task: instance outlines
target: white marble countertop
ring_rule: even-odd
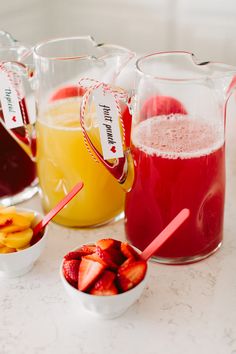
[[[0,354],[7,354],[116,354],[120,353],[125,354],[184,354],[229,354],[236,353],[236,240],[235,234],[236,226],[236,158],[235,132],[236,119],[233,120],[227,135],[228,142],[227,157],[227,186],[224,237],[223,246],[216,254],[201,262],[185,266],[165,266],[151,263],[148,286],[141,299],[122,316],[113,320],[99,320],[84,312],[76,313],[59,279],[59,265],[64,254],[81,243],[95,240],[105,236],[124,239],[124,230],[122,221],[95,229],[83,230],[67,229],[50,223],[48,243],[44,252],[31,271],[24,276],[13,279],[0,279]],[[39,196],[37,196],[22,205],[40,210]]]

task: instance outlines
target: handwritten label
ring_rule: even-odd
[[[19,127],[24,125],[23,119],[16,90],[11,81],[6,71],[4,70],[0,67],[0,100],[4,118],[5,124],[8,129],[11,129]]]
[[[101,141],[103,156],[106,161],[113,158],[119,158],[124,156],[123,152],[122,141],[120,126],[119,114],[116,101],[113,95],[109,91],[105,91],[101,86],[93,91],[93,97],[97,116]]]

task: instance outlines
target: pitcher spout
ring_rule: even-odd
[[[98,44],[97,47],[99,58],[105,61],[107,65],[110,69],[106,75],[103,79],[104,82],[112,84],[117,80],[121,73],[127,66],[131,60],[135,57],[135,53],[124,47],[116,45],[110,44]]]

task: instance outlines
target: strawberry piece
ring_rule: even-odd
[[[110,248],[112,249],[108,249],[110,250],[108,251],[111,258],[113,262],[120,266],[125,260],[125,256],[123,254],[119,248],[119,250],[114,248]]]
[[[102,250],[98,245],[96,248],[96,254],[104,261],[107,266],[113,270],[117,270],[118,266],[114,261],[112,258],[111,254],[107,251],[106,250]]]
[[[91,289],[90,294],[100,296],[109,296],[118,294],[118,290],[114,283],[112,283],[110,287],[106,289],[101,290],[99,289]]]
[[[112,247],[117,249],[121,248],[120,247],[121,242],[120,241],[109,238],[105,239],[101,239],[98,241],[97,241],[96,245],[100,247],[102,250],[106,250],[112,248]]]
[[[130,264],[135,262],[135,261],[134,257],[129,257],[131,258],[127,258],[122,264],[122,267]]]
[[[101,276],[95,283],[93,287],[90,291],[90,294],[103,296],[106,295],[113,295],[118,293],[118,290],[115,285],[114,282],[116,275],[116,274],[110,271],[104,271],[104,272]]]
[[[95,252],[96,250],[96,246],[94,245],[84,245],[79,249],[82,251],[86,254],[91,254]]]
[[[143,120],[150,117],[160,115],[181,114],[187,114],[187,112],[185,108],[181,102],[174,98],[169,96],[154,96],[146,100],[141,110],[141,120]]]
[[[98,261],[93,257],[95,255],[89,255],[82,258],[79,268],[78,281],[78,288],[80,291],[84,291],[88,289],[97,279],[103,272],[105,270],[106,266]]]
[[[59,89],[54,93],[50,99],[51,102],[56,100],[73,97],[79,96],[83,96],[86,90],[84,88],[77,86],[66,86]]]
[[[69,283],[75,287],[76,287],[78,280],[78,276],[80,261],[78,260],[64,260],[63,265],[63,273],[66,279]]]
[[[133,258],[137,260],[140,258],[138,253],[136,252],[132,246],[131,246],[126,242],[122,242],[121,245],[121,251],[126,258]]]
[[[96,253],[93,253],[93,254],[86,256],[86,258],[91,260],[94,261],[101,263],[106,268],[108,267],[107,263]]]
[[[81,257],[87,255],[85,254],[79,250],[74,251],[70,252],[64,256],[64,259],[67,260],[81,260]]]
[[[123,265],[118,269],[117,276],[117,282],[119,286],[120,289],[124,292],[134,287],[143,280],[144,277],[146,272],[147,267],[147,263],[144,261],[136,261],[134,262],[129,264]]]
[[[75,251],[70,252],[64,256],[64,259],[67,260],[75,259],[76,260],[81,260],[82,257],[88,255],[89,255],[95,252],[96,248],[95,246],[84,246],[86,245],[82,246],[82,247]]]

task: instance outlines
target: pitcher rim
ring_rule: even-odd
[[[48,39],[39,43],[36,44],[33,48],[33,54],[38,58],[40,58],[51,61],[64,60],[68,60],[89,59],[101,59],[91,55],[87,54],[68,56],[49,56],[40,54],[39,51],[42,47],[50,43],[61,42],[59,41],[70,40],[74,40],[85,39],[90,40],[93,45],[98,48],[103,46],[106,47],[110,47],[115,49],[119,49],[130,55],[130,60],[136,54],[129,49],[125,47],[119,45],[106,43],[97,43],[93,37],[94,36],[87,35],[83,35],[85,36],[75,36],[59,37]],[[102,58],[104,57],[103,55]]]
[[[220,62],[210,61],[203,61],[198,63],[194,58],[197,59],[194,53],[187,51],[175,50],[177,51],[160,51],[148,53],[138,58],[135,63],[135,67],[136,69],[140,74],[153,79],[165,81],[170,82],[182,83],[187,82],[185,83],[196,81],[201,81],[206,79],[206,76],[202,75],[196,76],[198,77],[186,78],[175,78],[160,76],[153,75],[141,69],[140,64],[143,61],[151,57],[157,56],[158,55],[179,54],[184,54],[191,55],[193,59],[194,64],[198,65],[217,64],[221,65],[229,69],[228,72],[225,72],[214,77],[214,79],[219,78],[231,76],[234,74],[236,75],[236,66],[231,65]]]

